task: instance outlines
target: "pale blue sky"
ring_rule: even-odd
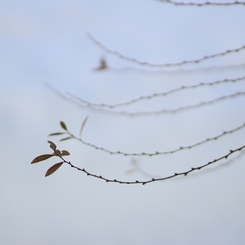
[[[244,51],[194,65],[184,67],[180,69],[200,68],[213,66],[242,65],[225,69],[201,69],[193,71],[180,70],[176,68],[153,73],[141,72],[124,68],[148,69],[107,54],[87,38],[88,31],[110,49],[118,51],[126,56],[153,63],[177,62],[194,59],[245,45],[245,7],[177,7],[155,1],[144,0],[66,1],[0,1],[0,81],[1,85],[0,96],[1,169],[0,192],[0,243],[8,245],[79,244],[138,244],[142,245],[179,244],[198,245],[215,244],[244,244],[245,240],[244,156],[226,166],[200,172],[189,176],[152,184],[131,186],[108,183],[92,178],[67,166],[63,166],[52,176],[44,178],[45,171],[57,161],[53,159],[31,165],[32,159],[38,155],[51,152],[47,142],[48,134],[60,130],[59,121],[64,120],[72,132],[78,133],[84,117],[90,115],[82,136],[87,141],[112,151],[137,152],[165,151],[192,144],[240,126],[245,122],[244,111],[244,95],[212,105],[173,114],[132,118],[102,113],[79,107],[60,98],[47,87],[46,82],[64,93],[69,92],[95,103],[117,103],[158,92],[162,92],[182,86],[244,76]],[[134,158],[149,175],[164,176],[198,166],[226,154],[231,150],[244,145],[244,129],[235,133],[191,150],[186,150],[172,155]],[[139,172],[127,175],[126,171],[132,168],[132,157],[113,156],[80,144],[76,141],[58,142],[58,138],[52,138],[59,148],[71,151],[69,159],[74,164],[91,172],[111,178],[131,180],[148,178]],[[174,108],[213,99],[223,95],[245,90],[244,80],[236,83],[219,85],[180,92],[167,97],[143,102],[132,106],[132,110],[156,110],[164,108]],[[106,55],[109,66],[117,69],[100,72],[93,71],[102,55]]]

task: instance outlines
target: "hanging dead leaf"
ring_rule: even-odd
[[[48,169],[45,175],[45,177],[46,177],[54,173],[63,163],[64,162],[60,162],[53,165],[53,166]]]
[[[31,164],[37,163],[38,162],[43,161],[55,155],[49,154],[44,154],[42,155],[41,155],[32,160]]]

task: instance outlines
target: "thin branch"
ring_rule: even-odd
[[[126,116],[144,116],[160,114],[169,113],[175,113],[186,110],[201,107],[201,106],[213,104],[221,101],[226,99],[233,98],[240,96],[244,96],[245,92],[241,91],[233,94],[223,96],[216,98],[212,100],[202,102],[195,104],[184,106],[179,107],[174,109],[166,109],[147,111],[129,112],[124,110],[120,111],[116,111],[104,109],[103,107],[94,107],[92,103],[87,104],[83,105],[85,104],[80,103],[80,98],[73,96],[73,98],[67,98],[74,102],[79,104],[79,105],[87,107],[96,111],[99,111],[114,114],[118,114]]]
[[[157,68],[159,69],[132,67],[133,66],[117,67],[108,66],[105,70],[101,69],[102,70],[97,69],[93,69],[93,71],[101,71],[126,72],[135,72],[143,74],[152,75],[170,74],[189,73],[194,73],[220,71],[236,70],[240,69],[244,69],[245,63],[240,63],[242,64],[219,65],[217,66],[213,65],[204,67],[182,68],[174,68],[176,69],[170,68]]]
[[[231,83],[238,82],[244,80],[245,80],[245,76],[244,76],[242,77],[241,77],[233,79],[228,79],[220,80],[212,82],[206,83],[201,83],[193,85],[182,86],[178,88],[173,89],[166,92],[156,93],[150,95],[142,96],[139,97],[135,99],[128,101],[115,104],[107,104],[103,103],[99,104],[90,102],[83,99],[70,93],[68,93],[68,97],[69,96],[73,99],[77,100],[82,103],[89,107],[103,107],[112,109],[118,107],[131,105],[132,104],[143,100],[147,100],[158,97],[166,96],[170,94],[184,90],[198,88],[198,87],[211,86],[219,84],[228,83],[233,82]]]
[[[231,134],[235,132],[244,128],[245,126],[245,122],[244,124],[233,129],[229,131],[225,131],[220,134],[210,138],[208,138],[199,142],[195,143],[191,145],[185,146],[181,146],[178,148],[173,150],[167,151],[163,151],[157,152],[159,151],[148,153],[144,152],[138,153],[128,153],[120,151],[112,151],[95,145],[90,143],[83,140],[82,137],[79,138],[72,134],[71,132],[67,131],[67,134],[70,136],[67,138],[72,138],[77,140],[84,144],[97,150],[98,150],[114,155],[134,156],[155,156],[160,155],[173,154],[180,151],[187,149],[191,149],[195,147],[199,146],[205,143],[216,140],[228,134]]]
[[[198,176],[200,174],[205,174],[209,172],[213,172],[218,170],[222,168],[228,167],[229,166],[235,162],[236,162],[241,158],[244,156],[245,152],[245,151],[243,148],[236,156],[225,162],[210,169],[207,169],[207,168],[201,172],[198,173],[194,176]]]
[[[63,161],[64,162],[71,166],[71,167],[83,172],[89,176],[106,181],[107,182],[111,182],[121,184],[140,184],[144,185],[150,183],[158,181],[162,181],[174,178],[178,176],[187,176],[188,174],[197,170],[200,170],[210,165],[227,158],[234,153],[240,151],[245,148],[245,145],[244,145],[239,148],[233,150],[229,150],[231,151],[225,155],[215,159],[209,162],[204,164],[197,167],[192,167],[192,168],[188,170],[183,172],[175,173],[171,175],[165,177],[157,178],[153,178],[145,181],[141,180],[130,181],[126,181],[114,179],[110,179],[102,176],[101,175],[97,175],[89,172],[83,168],[80,168],[67,161],[61,156],[60,157]]]
[[[68,97],[64,94],[60,92],[50,84],[46,83],[47,86],[57,95],[61,98],[70,102],[72,102],[80,106],[86,107],[90,109],[98,112],[102,112],[106,113],[133,117],[134,116],[147,116],[156,114],[161,115],[159,114],[170,113],[176,113],[182,111],[199,107],[206,105],[213,104],[220,101],[227,99],[245,95],[245,92],[238,92],[233,94],[222,96],[212,100],[208,101],[201,102],[196,104],[180,107],[173,109],[164,109],[156,111],[146,111],[136,112],[120,111],[106,110],[108,109],[94,107],[92,103],[85,101],[90,104],[84,104],[78,102],[82,99],[74,96],[74,98]],[[76,97],[77,100],[75,100]]]
[[[149,63],[145,61],[141,61],[134,58],[131,58],[126,56],[122,54],[117,51],[114,51],[108,48],[96,39],[89,33],[88,32],[88,37],[98,46],[107,52],[112,54],[115,55],[120,58],[131,62],[136,63],[139,65],[153,67],[164,67],[179,66],[189,64],[196,64],[201,62],[205,60],[211,59],[217,57],[223,56],[228,54],[238,52],[244,49],[245,49],[245,45],[240,47],[241,48],[232,49],[222,52],[210,55],[208,55],[198,59],[189,60],[185,60],[180,62],[173,63],[157,64]]]
[[[189,2],[178,2],[170,0],[155,0],[157,1],[165,3],[172,4],[178,6],[195,6],[201,7],[204,6],[224,6],[241,5],[245,5],[245,2],[233,1],[235,2],[227,2],[223,3],[215,2],[207,2],[209,1],[201,3]]]

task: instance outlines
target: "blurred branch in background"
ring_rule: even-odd
[[[206,6],[228,6],[241,5],[245,5],[245,2],[242,2],[238,1],[222,3],[218,2],[210,2],[208,1],[200,3],[190,2],[181,2],[169,0],[155,0],[163,3],[165,3],[172,4],[176,6],[195,6],[199,7]]]

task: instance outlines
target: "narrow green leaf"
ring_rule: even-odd
[[[71,154],[67,151],[65,150],[62,150],[61,155],[62,156],[66,156]]]
[[[53,166],[48,169],[45,175],[45,177],[46,177],[54,173],[63,163],[64,162],[60,162],[53,165]]]
[[[67,127],[65,123],[62,121],[60,121],[60,126],[66,131],[67,131]]]
[[[56,150],[56,146],[52,141],[48,141],[49,145],[50,143],[50,147],[54,152]]]
[[[57,133],[52,133],[47,136],[56,136],[61,135],[66,133],[60,132],[55,132]]]
[[[83,122],[80,130],[80,137],[81,139],[82,132],[88,118],[88,115]]]
[[[66,137],[68,138],[64,138],[59,141],[63,141],[68,140],[74,138],[72,137]]]
[[[45,155],[41,155],[33,159],[31,163],[32,164],[42,161],[43,161],[53,156],[52,154],[43,154]]]

